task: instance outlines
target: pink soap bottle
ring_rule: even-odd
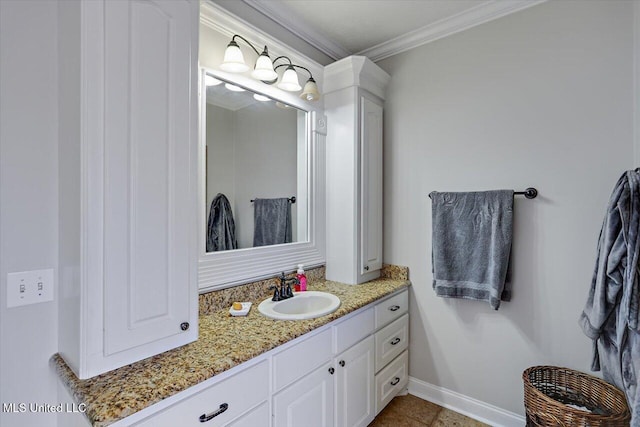
[[[303,269],[303,264],[299,264],[301,265],[298,265],[298,268],[296,276],[300,283],[300,291],[307,291],[307,279]]]

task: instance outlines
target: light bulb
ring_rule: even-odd
[[[299,98],[309,101],[315,101],[320,98],[320,94],[316,83],[314,79],[310,77],[305,84],[303,91]]]
[[[251,75],[255,79],[263,81],[269,81],[275,79],[277,79],[278,75],[274,70],[272,61],[268,55],[266,47],[262,54],[258,58],[256,62],[254,70]]]
[[[288,91],[297,91],[301,89],[299,83],[297,74],[293,66],[289,65],[283,74],[281,82],[277,85],[280,89]]]
[[[266,96],[259,94],[254,94],[253,96],[256,100],[264,102],[269,101],[270,101],[270,98]]]
[[[240,87],[229,83],[225,83],[225,88],[226,88],[231,91],[238,92],[243,92],[246,90]]]
[[[215,86],[221,84],[222,82],[223,81],[219,80],[212,76],[207,74],[206,76],[205,74],[205,85],[208,86]]]
[[[241,50],[236,42],[232,40],[228,45],[225,51],[223,62],[220,66],[221,69],[228,72],[237,73],[241,73],[246,71],[250,68],[246,64]]]

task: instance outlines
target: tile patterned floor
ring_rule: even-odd
[[[397,396],[387,406],[375,419],[368,427],[424,427],[428,426],[439,427],[489,427],[485,424],[411,395]]]

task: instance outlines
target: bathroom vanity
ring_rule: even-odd
[[[73,396],[76,404],[87,404],[86,418],[79,414],[66,414],[65,425],[122,426],[187,426],[191,425],[234,426],[292,426],[307,425],[309,419],[317,420],[321,426],[366,426],[375,416],[407,383],[408,305],[408,280],[384,277],[365,284],[353,286],[327,281],[313,282],[310,288],[332,293],[341,299],[341,307],[332,314],[314,319],[297,321],[274,321],[259,314],[254,304],[265,296],[256,299],[248,317],[229,317],[228,308],[200,315],[200,336],[198,341],[87,380],[78,380],[58,355],[51,361],[66,385],[65,392]],[[200,416],[211,417],[207,424],[200,421]]]
[[[61,402],[79,405],[87,412],[58,414],[60,426],[187,426],[191,425],[269,427],[309,425],[309,419],[320,426],[365,426],[408,382],[408,275],[405,268],[382,268],[382,119],[384,92],[389,76],[366,57],[351,57],[325,68],[238,20],[213,3],[188,0],[171,2],[98,0],[64,3],[58,17],[66,50],[60,54],[73,58],[62,78],[61,91],[70,98],[61,114],[61,147],[70,154],[61,159],[61,169],[66,170],[61,187],[60,256],[61,272],[59,353],[51,361],[63,381],[60,391]],[[201,137],[206,135],[207,78],[239,88],[283,107],[297,109],[293,131],[296,185],[285,189],[275,186],[275,192],[296,192],[297,240],[289,243],[232,250],[206,251],[208,187],[222,178],[207,179],[207,147]],[[258,313],[257,304],[268,295],[267,285],[246,300],[255,304],[247,317],[231,317],[227,307],[198,311],[198,300],[215,299],[228,289],[240,295],[248,282],[274,276],[302,262],[306,269],[326,265],[328,278],[310,282],[310,289],[335,294],[342,304],[335,312],[315,319],[291,321],[273,320]],[[239,33],[306,67],[326,89],[324,101],[314,102],[244,75],[220,71],[220,57],[229,37]],[[282,195],[238,194],[239,203],[249,204],[252,199]],[[255,167],[231,167],[247,178]],[[268,139],[259,134],[251,139],[269,146]],[[196,130],[198,96],[200,100],[200,131]],[[219,92],[209,104],[221,104]],[[247,148],[248,158],[256,158],[256,151]],[[265,115],[241,123],[260,122]]]

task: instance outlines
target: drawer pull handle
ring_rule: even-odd
[[[390,343],[392,345],[396,345],[402,340],[398,337],[394,338]]]
[[[333,367],[330,367],[328,370],[328,372],[332,375],[334,374],[335,370]]]
[[[339,361],[339,365],[342,367],[346,366],[345,365],[345,361],[344,360],[340,360],[342,361]]]
[[[400,378],[399,377],[395,377],[395,379],[389,383],[393,386],[397,385],[400,381]]]
[[[222,403],[219,408],[219,409],[209,414],[202,414],[199,418],[200,422],[204,423],[209,421],[215,417],[221,414],[227,410],[229,405],[226,403]]]
[[[367,271],[369,270],[369,266],[364,266],[364,270]]]
[[[400,306],[396,305],[389,307],[389,310],[394,312],[400,309]]]

